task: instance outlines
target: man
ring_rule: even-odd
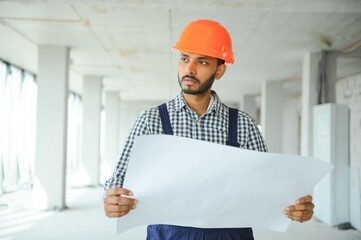
[[[197,139],[222,144],[226,144],[257,151],[268,151],[254,120],[243,112],[236,110],[236,123],[235,130],[228,130],[231,123],[229,121],[231,110],[221,102],[216,93],[211,90],[214,80],[220,80],[226,70],[226,64],[232,64],[234,60],[233,56],[231,39],[227,30],[219,23],[209,20],[197,20],[189,24],[183,31],[178,42],[173,47],[181,52],[178,67],[178,80],[182,92],[174,99],[165,104],[165,110],[169,115],[164,118],[169,119],[168,124],[161,119],[164,115],[161,108],[151,108],[139,115],[129,135],[118,163],[112,177],[105,183],[104,212],[109,217],[121,217],[127,214],[136,207],[137,201],[126,197],[134,195],[130,190],[122,188],[130,153],[136,136],[147,134],[169,134],[169,131],[178,136]],[[205,239],[229,239],[234,240],[253,239],[252,228],[209,229],[164,225],[149,225],[147,231],[147,240],[153,240],[184,239],[188,240]],[[311,196],[306,196],[296,200],[296,204],[286,208],[284,212],[286,216],[293,220],[303,222],[311,219],[314,207]],[[235,133],[236,143],[230,144],[229,139],[230,132]]]

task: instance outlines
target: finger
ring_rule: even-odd
[[[312,196],[308,195],[303,197],[302,197],[296,200],[296,205],[299,204],[307,203],[312,202]]]
[[[106,197],[104,200],[104,205],[109,204],[126,205],[132,205],[136,203],[138,201],[135,199],[125,197],[113,196],[111,197]]]
[[[310,213],[302,216],[286,216],[289,218],[294,221],[304,222],[308,221],[312,218],[313,214]]]
[[[108,205],[104,206],[104,209],[106,216],[111,217],[119,217],[123,216],[127,214],[132,210],[135,208],[136,208],[136,204],[130,204],[128,205]]]
[[[134,194],[133,192],[127,189],[123,188],[112,188],[108,190],[107,190],[106,194],[107,198],[109,196],[121,196],[119,195],[133,196]]]
[[[301,217],[305,215],[309,214],[310,211],[294,211],[290,213],[287,213],[288,216],[293,217]]]
[[[106,215],[107,217],[112,218],[118,218],[128,214],[129,212],[129,211],[127,212],[107,212]]]
[[[128,212],[134,208],[134,205],[110,205],[106,207],[106,210],[109,212]]]
[[[311,210],[314,209],[314,204],[312,203],[305,203],[307,204],[302,204],[294,205],[287,207],[285,210],[290,212],[295,211]]]
[[[295,221],[298,221],[303,222],[307,221],[311,219],[313,215],[313,211],[309,211],[311,212],[294,213],[297,215],[287,215],[287,217]]]

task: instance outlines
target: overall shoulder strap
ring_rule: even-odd
[[[170,121],[168,112],[166,103],[164,103],[160,105],[159,104],[158,108],[160,116],[162,122],[162,126],[164,134],[173,135],[173,133]]]
[[[238,109],[233,108],[229,108],[229,117],[228,136],[228,140],[226,144],[230,146],[239,147],[240,147],[240,145],[237,140],[238,130]]]

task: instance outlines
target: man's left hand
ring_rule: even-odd
[[[295,205],[288,206],[284,211],[284,214],[289,218],[295,221],[303,222],[307,221],[311,219],[313,215],[314,204],[312,202],[312,197],[309,195],[305,196],[296,200]]]

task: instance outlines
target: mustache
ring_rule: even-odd
[[[185,75],[180,79],[184,80],[185,78],[189,78],[193,80],[194,80],[194,81],[199,83],[199,80],[193,76],[187,75]]]

